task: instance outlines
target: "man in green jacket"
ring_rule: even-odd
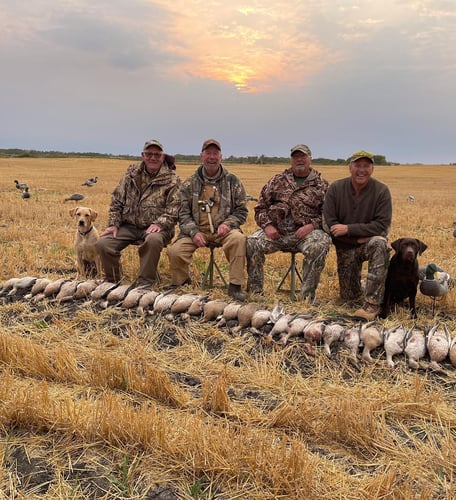
[[[230,265],[228,294],[236,300],[243,301],[245,297],[241,290],[246,262],[246,239],[239,227],[245,223],[248,213],[245,190],[238,177],[231,173],[221,164],[222,154],[220,142],[214,139],[208,139],[203,144],[200,157],[202,164],[182,185],[180,190],[179,235],[177,239],[167,250],[171,272],[171,287],[175,288],[190,283],[189,269],[193,254],[197,248],[212,246],[221,246]]]
[[[106,281],[117,282],[122,278],[120,259],[122,250],[132,244],[137,244],[140,263],[138,276],[135,285],[140,286],[150,286],[157,281],[157,267],[162,249],[169,244],[174,235],[178,216],[180,180],[175,171],[174,157],[164,153],[163,145],[158,140],[150,140],[145,143],[141,155],[143,160],[138,164],[131,164],[113,192],[109,211],[108,226],[100,236],[96,246],[101,259]]]
[[[352,155],[349,167],[350,177],[338,180],[331,184],[326,194],[323,211],[325,229],[330,233],[336,249],[340,295],[343,300],[356,301],[363,297],[361,286],[361,271],[363,262],[368,260],[368,269],[364,297],[364,305],[353,314],[371,321],[378,315],[383,299],[385,283],[389,262],[387,238],[392,218],[392,202],[389,188],[383,183],[371,177],[374,169],[374,155],[367,151],[358,151]]]

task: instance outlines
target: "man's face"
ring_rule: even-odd
[[[364,188],[367,184],[373,172],[374,167],[372,162],[367,158],[359,158],[359,159],[350,163],[350,168],[349,168],[352,180],[352,183],[355,188],[360,189]]]
[[[311,160],[311,156],[308,155],[300,151],[296,151],[291,157],[291,165],[294,175],[298,177],[305,177],[309,175],[310,171]]]
[[[146,166],[147,171],[152,174],[158,172],[161,166],[163,159],[164,153],[159,147],[155,146],[151,146],[141,153],[144,162]]]
[[[210,145],[202,151],[200,155],[201,161],[203,165],[208,176],[215,176],[217,173],[221,164],[222,154],[220,150],[214,145]]]

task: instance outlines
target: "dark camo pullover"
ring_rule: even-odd
[[[322,208],[325,194],[328,188],[328,183],[317,170],[311,169],[309,176],[300,186],[297,185],[291,167],[273,177],[262,189],[258,203],[255,209],[255,219],[261,229],[247,238],[247,254],[248,290],[252,292],[262,292],[264,284],[264,269],[265,255],[279,251],[302,253],[304,257],[302,270],[303,280],[301,295],[314,297],[330,246],[331,241],[329,236],[321,230],[322,218]],[[272,224],[282,236],[279,240],[271,240],[267,238],[263,230],[268,224]],[[295,232],[298,228],[311,223],[315,228],[305,239],[300,239],[295,236]]]

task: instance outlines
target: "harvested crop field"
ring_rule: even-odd
[[[456,494],[456,370],[447,357],[437,370],[428,370],[429,356],[422,359],[419,370],[411,370],[403,353],[395,356],[395,369],[387,368],[382,346],[372,351],[373,363],[365,363],[358,354],[356,363],[342,342],[334,343],[330,359],[321,345],[312,345],[302,336],[292,337],[284,346],[246,328],[236,332],[236,320],[219,327],[216,320],[203,321],[201,317],[137,312],[90,299],[58,301],[51,297],[34,302],[21,291],[12,295],[0,294],[1,438],[0,498],[21,498],[254,499],[452,499]],[[63,200],[76,191],[86,198],[78,203],[98,211],[97,229],[105,228],[111,192],[129,162],[101,159],[0,159],[0,242],[2,267],[0,281],[23,276],[76,279],[73,244],[74,224],[68,212],[77,202]],[[429,245],[419,264],[434,262],[456,278],[453,196],[456,189],[456,166],[405,165],[375,168],[373,175],[390,185],[394,210],[390,241],[403,236],[417,237]],[[339,305],[334,249],[329,254],[318,291],[319,306],[291,300],[288,291],[275,291],[290,262],[288,255],[276,254],[267,257],[264,298],[254,297],[262,308],[272,310],[277,298],[288,313],[301,313],[313,318],[348,318],[352,310]],[[454,288],[437,304],[433,315],[431,299],[417,293],[418,325],[426,327],[445,323],[454,339],[456,332],[456,292]],[[227,167],[241,177],[249,194],[256,197],[264,183],[284,166],[235,165]],[[219,280],[211,291],[201,290],[201,277],[207,263],[207,252],[196,252],[192,270],[194,284],[179,293],[208,293],[211,299],[228,299]],[[127,283],[134,281],[138,262],[135,247],[126,250],[123,263]],[[407,309],[400,308],[383,322],[386,330],[398,325],[414,326]],[[347,175],[348,167],[317,167],[329,181]],[[14,187],[14,178],[29,183],[31,197],[25,201]],[[164,254],[159,267],[163,286],[169,282],[168,262]],[[248,234],[254,232],[253,202],[249,202],[249,219],[243,230]],[[195,165],[177,165],[182,179],[194,171]],[[93,187],[81,186],[88,177],[99,177]],[[222,273],[227,273],[226,262],[216,253]]]

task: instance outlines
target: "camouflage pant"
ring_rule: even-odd
[[[364,261],[368,261],[368,271],[365,290],[365,300],[373,304],[380,305],[383,299],[385,282],[389,263],[389,255],[387,241],[384,237],[374,236],[365,243],[357,247],[346,249],[336,248],[337,258],[337,266],[341,299],[347,300],[356,300],[362,296],[361,281],[361,275],[362,265]]]
[[[262,292],[264,284],[264,269],[265,255],[277,252],[278,251],[302,253],[304,257],[303,261],[302,274],[303,281],[301,289],[301,293],[304,297],[309,296],[313,298],[315,294],[330,246],[331,240],[327,234],[321,230],[314,230],[304,239],[300,239],[292,235],[288,235],[278,240],[271,240],[267,238],[263,230],[259,230],[247,238],[246,246],[248,279],[247,286],[247,290],[253,292]]]

